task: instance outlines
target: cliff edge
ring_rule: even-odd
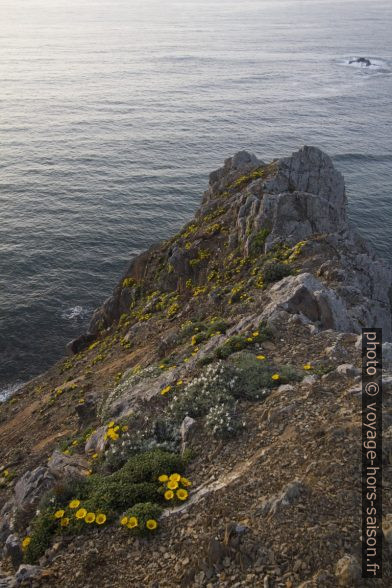
[[[384,340],[384,465],[392,464],[392,334],[391,315],[392,271],[348,224],[344,179],[325,152],[305,146],[291,156],[266,163],[243,150],[224,162],[224,166],[210,174],[208,187],[194,219],[170,240],[155,245],[132,261],[111,296],[94,314],[88,332],[68,344],[69,356],[14,395],[0,407],[0,545],[4,553],[0,569],[0,587],[29,586],[111,586],[165,588],[170,586],[322,588],[368,586],[360,577],[361,493],[360,441],[361,437],[360,334],[362,327],[382,327]],[[387,466],[384,499],[384,578],[378,585],[391,586],[392,502]]]

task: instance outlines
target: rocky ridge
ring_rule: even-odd
[[[382,326],[385,340],[391,340],[391,269],[377,258],[367,243],[348,226],[344,180],[327,155],[314,147],[304,147],[293,155],[267,164],[246,152],[238,153],[212,174],[195,219],[170,240],[156,245],[133,260],[110,298],[95,312],[88,332],[69,344],[71,356],[31,383],[0,408],[0,537],[4,558],[0,568],[0,586],[75,586],[112,586],[114,576],[118,586],[297,587],[367,586],[360,576],[360,379],[359,334],[362,326]],[[88,533],[55,532],[34,561],[20,547],[23,536],[33,536],[38,512],[65,499],[65,487],[83,485],[90,477],[108,482],[134,456],[158,449],[184,455],[187,476],[194,482],[188,500],[161,513],[159,533],[151,537],[124,535],[113,517],[107,524]],[[392,513],[390,486],[392,403],[391,344],[385,343],[385,479],[384,512]],[[379,586],[391,585],[389,514],[385,514],[385,575]],[[127,431],[117,444],[107,437],[109,421],[120,423]]]

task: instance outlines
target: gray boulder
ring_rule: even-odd
[[[23,560],[23,553],[21,547],[21,543],[19,537],[13,534],[7,538],[5,543],[4,550],[4,554],[6,557],[10,557],[13,566],[16,571],[21,564]]]
[[[272,286],[268,293],[270,301],[264,309],[260,317],[261,320],[266,321],[278,310],[282,310],[292,314],[299,314],[325,329],[331,329],[347,331],[354,330],[353,322],[347,311],[344,301],[337,296],[334,291],[327,288],[316,278],[311,274],[305,273],[295,276],[288,276]]]
[[[86,443],[85,448],[85,454],[103,453],[105,449],[108,445],[107,439],[105,439],[105,435],[107,428],[106,426],[101,426],[90,436]]]
[[[44,494],[54,486],[56,479],[47,467],[43,466],[39,466],[33,470],[25,473],[17,482],[14,489],[14,504],[17,510],[21,513],[28,515],[32,514]]]
[[[71,481],[76,479],[80,479],[87,475],[90,468],[89,462],[84,457],[77,455],[67,455],[56,450],[51,456],[48,462],[48,469],[51,475],[57,480],[62,480]]]
[[[30,583],[39,581],[42,577],[44,571],[38,566],[25,564],[20,566],[15,576],[17,584],[20,584],[28,582]]]

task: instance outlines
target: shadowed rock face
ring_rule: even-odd
[[[271,313],[274,305],[302,314],[317,322],[319,328],[332,328],[359,332],[362,326],[383,326],[385,338],[391,338],[391,291],[392,275],[390,267],[376,258],[370,246],[349,227],[347,219],[347,201],[343,176],[336,170],[330,157],[318,148],[305,146],[290,156],[266,164],[250,153],[242,151],[225,161],[224,166],[210,174],[208,187],[194,221],[200,227],[217,216],[224,220],[228,235],[227,252],[240,250],[245,258],[249,255],[253,244],[262,231],[265,236],[259,254],[264,254],[283,242],[291,246],[307,240],[307,252],[314,263],[309,263],[311,277],[301,277],[302,285],[292,278],[286,278],[284,289],[270,292],[266,297]],[[69,350],[77,351],[89,344],[94,336],[117,321],[139,297],[141,288],[154,285],[166,291],[175,290],[181,294],[188,279],[195,276],[195,269],[190,266],[191,256],[181,239],[182,233],[169,241],[155,246],[132,260],[127,271],[111,297],[95,312],[88,333],[70,344]],[[157,266],[164,260],[170,270],[158,276]],[[223,249],[222,237],[217,228],[217,253]],[[205,236],[195,242],[200,248]],[[293,303],[298,300],[298,309]]]

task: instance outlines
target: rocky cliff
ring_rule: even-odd
[[[391,465],[392,416],[391,327],[392,271],[348,224],[344,180],[327,155],[314,147],[304,147],[292,155],[266,164],[247,152],[238,153],[212,174],[196,217],[175,236],[133,259],[110,298],[94,314],[88,332],[69,344],[70,356],[28,385],[0,408],[0,538],[4,557],[0,569],[0,586],[112,586],[114,579],[117,586],[300,587],[367,586],[360,576],[360,376],[359,336],[362,326],[383,327],[385,370],[385,464]],[[383,587],[391,584],[388,546],[392,539],[391,497],[387,478],[384,497],[386,551]]]

